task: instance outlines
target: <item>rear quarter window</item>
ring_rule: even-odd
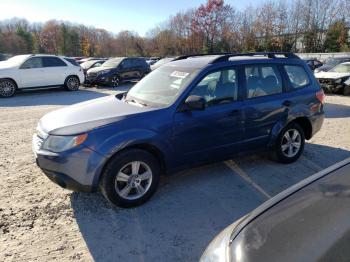
[[[287,74],[287,76],[291,85],[292,88],[295,89],[302,88],[310,84],[310,80],[308,75],[304,68],[305,67],[303,67],[299,65],[285,65],[284,68]]]

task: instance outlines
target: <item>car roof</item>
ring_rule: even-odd
[[[203,54],[195,55],[181,56],[177,58],[173,61],[167,64],[168,66],[197,69],[202,69],[208,66],[218,63],[224,62],[233,64],[237,64],[257,62],[267,62],[267,63],[280,61],[302,61],[301,59],[292,53],[266,52],[262,53],[245,53],[241,54],[237,53],[219,54],[212,54],[207,55]]]

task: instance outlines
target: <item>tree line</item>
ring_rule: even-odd
[[[153,28],[143,37],[132,31],[123,31],[115,34],[102,29],[61,21],[51,20],[44,23],[31,23],[24,19],[15,18],[0,21],[0,53],[18,54],[33,53],[47,53],[71,56],[94,56],[101,57],[124,56],[165,56],[196,53],[260,51],[326,52],[332,52],[349,51],[349,28],[350,0],[296,0],[292,1],[274,0],[267,0],[259,5],[249,6],[242,10],[238,9],[222,0],[209,0],[196,8],[179,12]]]

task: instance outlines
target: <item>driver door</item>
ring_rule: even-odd
[[[206,105],[204,110],[189,110],[175,113],[173,129],[173,142],[175,150],[178,154],[183,156],[182,159],[187,159],[187,162],[206,160],[216,157],[225,157],[229,153],[235,152],[239,148],[235,145],[242,141],[243,135],[243,126],[242,102],[238,100],[238,70],[234,68],[217,71],[207,74],[193,89],[190,95],[200,96],[205,99]]]
[[[25,88],[37,87],[46,85],[46,74],[44,66],[42,57],[31,57],[22,64],[19,69],[20,71],[20,75],[22,87]]]

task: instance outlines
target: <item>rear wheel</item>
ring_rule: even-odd
[[[157,188],[160,175],[160,169],[158,161],[149,153],[145,151],[137,149],[131,149],[120,153],[109,162],[106,167],[101,180],[100,186],[102,193],[109,201],[115,205],[123,207],[131,207],[139,205],[145,202],[153,195]]]
[[[66,79],[65,86],[68,91],[76,91],[78,90],[80,85],[80,81],[79,81],[78,77],[74,76],[70,76]]]
[[[16,90],[17,86],[16,86],[15,82],[9,79],[3,79],[1,80],[0,81],[0,97],[9,97],[13,96],[16,92]]]
[[[275,157],[279,162],[284,163],[290,163],[294,162],[299,158],[303,151],[305,142],[305,136],[303,131],[301,127],[296,123],[291,123],[286,127],[282,130],[276,142],[275,149]]]

